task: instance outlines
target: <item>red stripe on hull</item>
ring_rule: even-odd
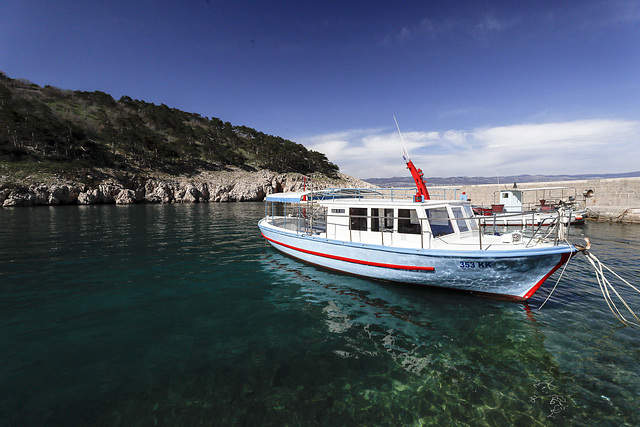
[[[560,262],[546,275],[529,290],[522,298],[526,300],[533,296],[540,286],[560,267],[568,260],[571,255],[570,253],[562,253]]]
[[[390,264],[380,263],[360,260],[322,253],[299,248],[282,243],[267,237],[263,233],[262,235],[265,239],[275,244],[286,247],[290,249],[312,255],[331,259],[363,265],[387,268],[403,270],[424,271],[435,271],[435,267],[415,266],[410,266]]]

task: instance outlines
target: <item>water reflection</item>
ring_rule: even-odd
[[[393,384],[393,399],[398,402],[400,390],[410,389],[413,394],[440,389],[446,395],[468,397],[467,403],[475,401],[483,417],[510,406],[529,421],[556,418],[579,423],[591,419],[614,420],[617,413],[623,420],[638,420],[639,401],[634,390],[640,382],[640,375],[635,368],[640,361],[638,330],[619,325],[605,303],[590,265],[580,255],[571,261],[551,298],[542,310],[538,309],[559,276],[555,274],[527,304],[504,302],[444,291],[360,279],[311,267],[271,250],[266,253],[261,267],[290,285],[286,294],[274,287],[275,299],[283,303],[303,300],[308,303],[304,309],[322,319],[327,332],[335,337],[331,351],[352,364],[385,359],[396,368],[384,371],[386,376],[397,378],[399,370],[405,373]],[[594,251],[600,259],[632,283],[639,283],[638,252],[640,245],[640,227],[628,224],[591,223],[584,226],[584,233],[591,237]],[[632,307],[640,307],[639,297],[623,290],[622,294]],[[468,396],[470,390],[483,393],[481,398]]]
[[[506,418],[514,422],[521,417],[537,421],[556,416],[575,405],[566,386],[566,380],[554,357],[545,346],[546,335],[538,326],[534,315],[528,305],[508,302],[437,290],[370,281],[325,271],[299,262],[273,251],[265,255],[262,265],[280,283],[295,283],[296,290],[273,287],[273,299],[286,310],[301,310],[318,319],[327,333],[333,336],[329,350],[347,363],[340,374],[349,378],[349,382],[366,388],[372,377],[387,383],[385,387],[350,393],[348,399],[377,400],[397,409],[415,397],[419,399],[438,396],[444,406],[455,404],[461,418],[470,420],[479,416],[488,423],[497,412],[516,411]],[[363,376],[360,368],[363,364],[369,368]]]

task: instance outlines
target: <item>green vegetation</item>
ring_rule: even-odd
[[[104,169],[140,173],[156,171],[172,174],[194,173],[203,170],[217,170],[229,166],[271,170],[276,172],[320,173],[334,177],[339,169],[321,153],[308,150],[302,145],[243,126],[234,126],[217,118],[207,118],[195,113],[188,113],[163,105],[157,105],[125,96],[117,101],[104,92],[68,91],[49,86],[43,88],[28,81],[11,79],[0,71],[0,173],[9,175],[51,173],[69,176],[81,170]]]

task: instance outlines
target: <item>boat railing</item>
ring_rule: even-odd
[[[416,192],[416,187],[388,187],[386,188],[333,188],[318,190],[312,193],[310,197],[314,200],[333,200],[346,198],[367,199],[387,199],[392,201],[397,200],[412,200]],[[433,188],[429,190],[430,199],[443,200],[457,200],[459,189],[455,188]]]
[[[546,212],[552,216],[540,216],[540,212],[534,211],[529,211],[523,213],[499,214],[499,221],[495,214],[488,216],[476,216],[480,225],[486,232],[488,228],[487,223],[490,219],[493,230],[493,234],[498,234],[498,227],[503,228],[514,227],[508,223],[508,218],[516,218],[520,219],[518,227],[524,236],[528,238],[527,247],[536,239],[548,240],[553,234],[553,241],[556,246],[568,237],[570,229],[573,209],[560,208],[551,210]],[[502,224],[497,223],[502,220]]]
[[[527,248],[536,237],[549,238],[551,234],[554,234],[554,245],[561,243],[569,237],[569,232],[571,224],[569,220],[565,221],[565,215],[568,220],[571,216],[572,211],[570,210],[566,211],[562,209],[557,211],[558,215],[551,218],[546,218],[542,219],[535,230],[532,232],[526,245]],[[542,233],[543,227],[547,227],[547,233]],[[545,224],[548,220],[549,224]]]
[[[570,198],[565,199],[555,199],[550,200],[546,199],[542,199],[537,202],[526,202],[522,204],[523,211],[529,212],[534,211],[540,213],[544,213],[558,209],[558,207],[568,206],[572,207],[574,211],[578,211],[586,208],[586,200],[573,200]]]
[[[419,231],[401,232],[397,229],[398,220],[407,220],[411,218],[396,216],[333,214],[327,218],[327,208],[312,203],[295,205],[289,211],[285,210],[278,215],[267,215],[266,219],[268,224],[304,235],[317,235],[324,234],[325,238],[330,238],[345,234],[336,230],[348,228],[349,242],[376,243],[389,247],[398,235],[420,235],[419,245],[420,249],[431,249],[434,239],[439,239],[443,244],[450,243],[445,239],[440,238],[450,236],[434,236],[429,223],[430,218],[413,218],[419,222]],[[526,215],[532,215],[531,227],[524,226],[520,228],[523,237],[528,238],[527,247],[536,239],[549,241],[553,240],[556,245],[568,235],[568,227],[562,219],[566,212],[553,211],[558,215],[550,217],[541,218],[538,223],[534,222],[536,212],[507,214],[500,217],[522,217]],[[476,245],[481,250],[487,249],[483,246],[483,235],[500,235],[495,219],[491,228],[485,223],[493,216],[464,216],[462,217],[451,217],[437,218],[438,221],[448,221],[452,224],[458,221],[478,221],[477,236],[479,240],[469,245]],[[379,241],[362,241],[362,239],[354,239],[354,232],[378,233]],[[364,220],[367,228],[356,228],[354,221]],[[377,220],[377,227],[372,229],[372,220]],[[385,222],[395,225],[391,227],[385,227]],[[470,227],[475,236],[476,228]],[[465,242],[455,241],[458,246]],[[522,221],[523,225],[528,222]]]
[[[555,229],[555,225],[559,223],[564,224],[567,234],[569,229],[573,210],[572,206],[568,208],[559,208],[545,211],[545,215],[540,215],[539,211],[532,210],[524,212],[506,213],[494,213],[491,215],[477,215],[476,218],[480,226],[487,231],[491,225],[494,234],[497,233],[499,228],[516,226],[521,227],[521,231],[525,232],[529,231],[532,235],[539,235],[544,227],[548,227],[548,230],[559,231]],[[514,223],[510,223],[509,219],[515,219]],[[548,236],[550,233],[543,233]]]

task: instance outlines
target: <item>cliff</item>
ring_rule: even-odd
[[[262,201],[266,195],[276,192],[301,191],[305,185],[302,174],[296,173],[278,173],[266,170],[251,171],[230,167],[223,171],[204,171],[188,176],[179,176],[156,174],[144,176],[124,174],[115,175],[107,174],[85,177],[81,180],[66,179],[59,176],[52,176],[45,179],[32,180],[26,179],[18,183],[9,181],[8,176],[0,177],[0,207],[62,205],[165,203],[231,202],[240,201]],[[375,187],[365,182],[338,172],[336,178],[330,178],[320,174],[310,175],[314,189],[333,187]]]

